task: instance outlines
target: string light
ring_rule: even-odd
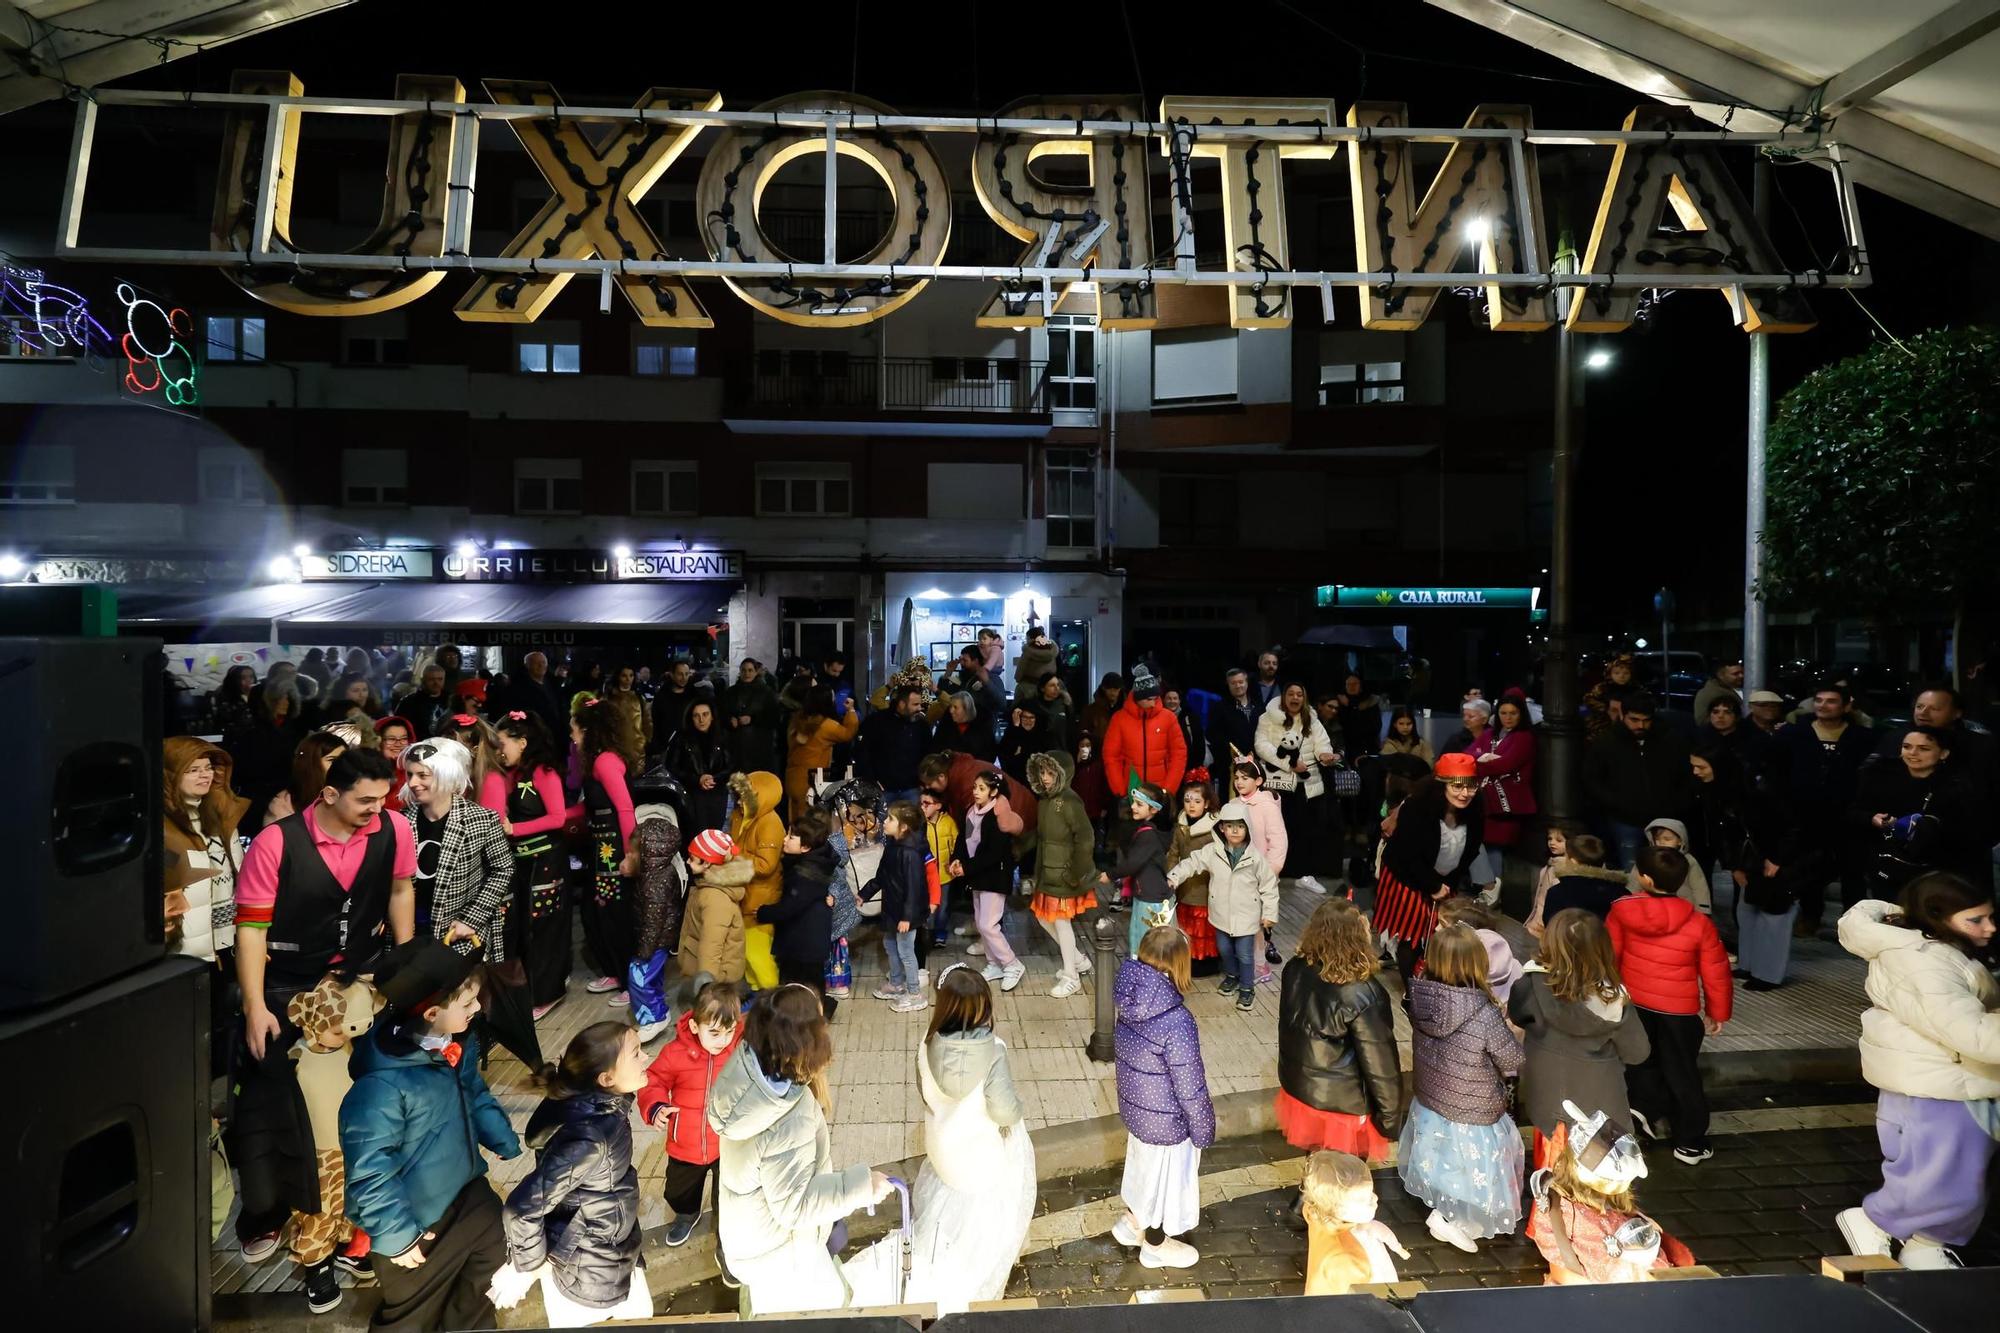
[[[128,365],[123,384],[134,394],[146,395],[158,392],[174,407],[193,407],[200,401],[197,387],[198,365],[184,340],[192,341],[194,324],[191,314],[181,307],[168,308],[142,295],[131,283],[119,283],[116,296],[125,309],[125,332],[119,342]]]
[[[98,348],[108,348],[114,337],[90,312],[87,299],[74,290],[47,282],[43,270],[0,266],[0,318],[4,318],[15,342],[52,355],[88,354],[94,340]]]

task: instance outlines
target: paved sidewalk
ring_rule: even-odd
[[[922,1111],[913,1055],[927,1028],[928,1012],[898,1014],[867,994],[885,975],[880,939],[871,927],[854,949],[855,999],[841,1005],[832,1025],[837,1058],[829,1073],[834,1098],[833,1153],[838,1162],[891,1163],[923,1153]],[[1027,976],[1014,992],[996,994],[997,1019],[1032,1132],[1116,1114],[1113,1066],[1091,1062],[1084,1052],[1093,1027],[1095,976],[1074,996],[1059,1000],[1046,994],[1055,976],[1055,947],[1027,912],[1009,911],[1008,937],[1028,965]],[[1736,1019],[1706,1046],[1716,1052],[1853,1051],[1858,1037],[1865,967],[1832,943],[1830,923],[1820,939],[1796,945],[1792,983],[1765,995],[1738,991]],[[1276,1088],[1276,985],[1258,987],[1254,1009],[1239,1012],[1233,998],[1214,994],[1213,980],[1198,979],[1188,1001],[1198,1020],[1212,1096],[1266,1093]],[[225,1228],[212,1254],[216,1294],[297,1292],[298,1280],[290,1264],[276,1259],[254,1269],[243,1266],[231,1229]],[[566,1000],[539,1024],[544,1053],[552,1060],[585,1025],[627,1014],[584,992],[579,973]],[[527,1083],[528,1071],[507,1052],[492,1052],[487,1079],[515,1124],[524,1124],[540,1098]],[[659,1135],[640,1129],[637,1142],[646,1227],[664,1226],[663,1154]],[[1320,897],[1288,880],[1283,883],[1278,945],[1288,957]],[[492,1180],[503,1193],[520,1177],[527,1163],[493,1163]],[[933,975],[954,960],[984,963],[954,945],[929,957]],[[1409,1029],[1399,1010],[1396,1029],[1406,1068],[1410,1057]]]

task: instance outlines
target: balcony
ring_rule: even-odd
[[[730,426],[741,433],[853,433],[1040,437],[1050,426],[1046,362],[1007,357],[872,358],[843,352],[763,349],[757,352],[751,375],[734,386]]]

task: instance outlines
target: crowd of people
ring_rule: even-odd
[[[861,699],[838,656],[771,676],[752,658],[725,684],[678,660],[661,672],[523,658],[516,673],[468,673],[459,653],[335,652],[225,679],[210,710],[222,740],[168,740],[166,912],[174,948],[217,966],[214,1057],[233,1089],[224,1126],[247,1262],[289,1250],[315,1313],[340,1303],[339,1270],[380,1283],[382,1327],[468,1327],[540,1284],[552,1325],[651,1314],[637,1225],[634,1130],[665,1135],[669,1246],[687,1242],[713,1193],[721,1265],[753,1314],[862,1302],[861,1270],[842,1267],[843,1217],[894,1188],[880,1173],[831,1161],[827,1078],[839,1006],[854,999],[853,948],[879,933],[884,979],[871,998],[929,1021],[914,1050],[929,1152],[913,1196],[918,1241],[912,1295],[953,1309],[1001,1294],[1034,1207],[1034,1162],[992,997],[1029,983],[1060,999],[1080,992],[1095,968],[1077,928],[1097,913],[1127,913],[1126,955],[1114,978],[1118,1103],[1129,1135],[1117,1239],[1151,1269],[1195,1264],[1200,1155],[1216,1134],[1189,991],[1201,977],[1247,1012],[1262,985],[1278,995],[1278,1125],[1311,1160],[1295,1223],[1312,1234],[1308,1291],[1379,1279],[1402,1247],[1374,1217],[1366,1169],[1393,1160],[1437,1240],[1466,1250],[1525,1225],[1560,1281],[1628,1280],[1687,1257],[1633,1202],[1647,1138],[1694,1166],[1712,1156],[1699,1048],[1733,1016],[1734,989],[1783,985],[1793,932],[1815,933],[1837,882],[1842,943],[1871,963],[1863,1072],[1881,1088],[1885,1187],[1840,1220],[1855,1249],[1941,1267],[1984,1213],[1983,1174],[1945,1171],[1943,1153],[1975,1151],[2000,1091],[2000,991],[1978,959],[1992,939],[1993,747],[1941,685],[1917,695],[1911,723],[1879,738],[1830,680],[1796,721],[1726,666],[1704,690],[1691,735],[1666,723],[1620,659],[1586,695],[1588,822],[1543,819],[1536,796],[1538,710],[1522,691],[1466,691],[1457,735],[1435,738],[1352,675],[1318,697],[1268,652],[1206,694],[1137,663],[1078,707],[1038,629],[1008,671],[995,633],[937,676],[916,660]],[[518,1132],[487,1091],[479,1067],[496,1044],[536,1071],[547,1100]],[[535,1024],[557,1004],[604,1003],[608,1012],[548,1061]],[[486,1181],[481,1148],[510,1159],[526,1145],[537,1164],[503,1202]],[[1289,961],[1273,939],[1285,887],[1317,904]],[[1408,1014],[1415,1080],[1406,1094],[1393,1019]],[[1007,928],[1025,912],[1051,947],[1032,957]],[[1527,881],[1518,920],[1502,911],[1501,885]]]

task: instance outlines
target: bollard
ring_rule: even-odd
[[[1115,1060],[1115,979],[1125,951],[1127,928],[1113,913],[1103,912],[1096,919],[1092,931],[1095,1007],[1094,1029],[1087,1047],[1087,1054],[1092,1061],[1109,1062]]]

